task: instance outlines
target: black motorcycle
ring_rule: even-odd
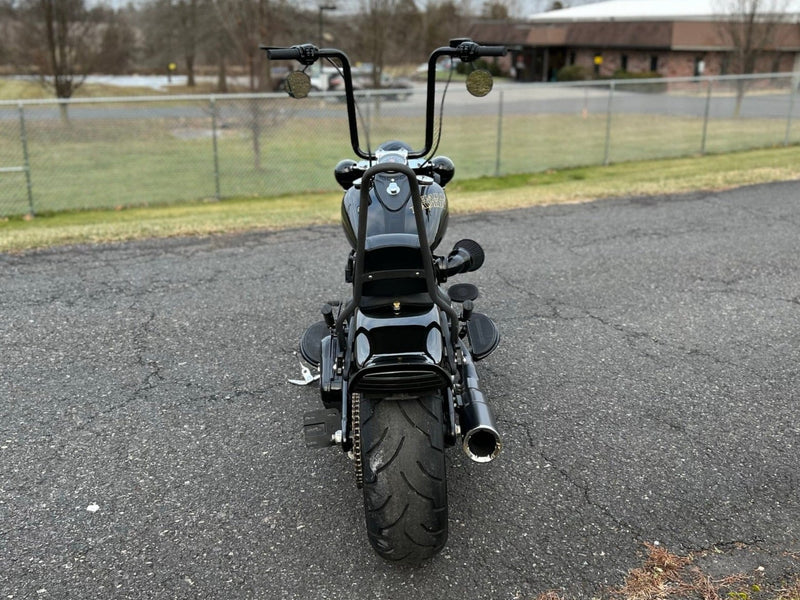
[[[352,284],[352,298],[345,303],[329,302],[322,307],[323,320],[308,328],[299,344],[302,357],[317,369],[323,409],[305,414],[304,429],[307,446],[339,445],[355,462],[356,484],[363,489],[367,530],[372,547],[386,560],[415,564],[442,550],[448,536],[448,507],[444,449],[459,442],[469,458],[482,464],[497,458],[502,446],[491,409],[479,387],[475,363],[489,355],[498,345],[500,336],[493,320],[473,309],[479,290],[472,284],[460,283],[445,290],[440,286],[454,275],[478,269],[484,263],[484,252],[476,241],[461,239],[445,257],[434,254],[448,225],[448,207],[444,188],[454,175],[454,162],[443,156],[428,158],[434,143],[436,64],[441,57],[451,57],[470,64],[480,57],[505,55],[504,47],[482,46],[468,39],[457,39],[431,53],[428,64],[425,147],[417,151],[400,141],[385,142],[373,151],[360,148],[356,104],[349,60],[341,50],[318,48],[309,44],[283,48],[265,48],[270,59],[293,59],[308,67],[323,58],[340,71],[344,81],[351,145],[360,161],[342,160],[335,168],[336,181],[346,190],[342,204],[342,227],[352,247],[345,270],[346,281]],[[289,95],[304,98],[312,87],[307,76],[299,70],[285,79]],[[473,70],[466,83],[473,95],[485,95],[492,87],[488,71]],[[306,383],[318,379],[305,367],[305,379],[293,383]]]

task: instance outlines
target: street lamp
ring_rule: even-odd
[[[337,9],[337,5],[326,5],[324,4],[319,6],[319,45],[321,48],[324,44],[323,33],[323,14],[325,10],[332,11]]]

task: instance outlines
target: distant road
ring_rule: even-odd
[[[459,83],[452,83],[446,99],[446,112],[450,115],[478,115],[497,116],[501,91],[503,99],[503,115],[580,113],[584,108],[593,114],[604,113],[608,110],[608,90],[594,86],[580,87],[566,87],[547,84],[497,84],[490,96],[480,99],[471,98]],[[76,104],[69,108],[70,118],[84,120],[125,119],[173,119],[206,117],[209,113],[208,101],[201,96],[195,101],[171,101],[167,96],[163,102],[153,103],[138,101],[134,98],[127,104]],[[611,107],[614,113],[659,114],[704,117],[706,95],[666,94],[627,92],[622,87],[615,90]],[[766,118],[787,119],[789,103],[789,91],[783,93],[747,94],[740,113],[741,118]],[[313,96],[291,107],[299,116],[317,118],[344,118],[344,104],[329,95],[326,101]],[[425,99],[424,88],[418,85],[412,97],[406,100],[382,100],[382,110],[399,117],[420,117],[424,115]],[[710,118],[731,118],[734,112],[735,100],[734,95],[718,96],[712,98],[709,113]],[[59,108],[54,105],[26,107],[26,118],[30,120],[56,120],[60,118]],[[16,106],[0,107],[0,120],[19,119]],[[238,101],[235,95],[218,97],[218,104],[223,115],[230,104]]]

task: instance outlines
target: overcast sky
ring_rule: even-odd
[[[550,0],[517,0],[520,5],[520,11],[523,16],[545,11],[551,7],[554,1]],[[568,6],[576,6],[596,2],[602,0],[571,0],[563,3]]]

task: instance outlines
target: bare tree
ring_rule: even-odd
[[[17,61],[35,66],[44,85],[53,89],[57,98],[69,99],[82,84],[93,67],[98,54],[99,39],[97,14],[89,11],[82,0],[26,0],[18,12],[20,29],[16,36],[19,44]]]
[[[483,17],[494,20],[505,20],[509,18],[509,13],[508,8],[504,3],[494,1],[496,2],[487,2],[483,8]]]
[[[364,26],[360,30],[362,34],[363,51],[372,63],[372,78],[374,87],[380,87],[381,75],[385,64],[387,49],[390,43],[389,38],[390,28],[393,27],[392,16],[398,4],[398,0],[362,0],[362,13],[364,17]]]
[[[198,27],[200,19],[198,14],[199,10],[199,0],[177,0],[173,8],[176,19],[179,40],[182,48],[187,74],[187,87],[195,87],[195,74],[194,70],[197,51],[199,31]]]
[[[270,6],[268,0],[214,0],[218,17],[240,54],[245,57],[249,76],[249,87],[251,91],[264,90],[269,82],[269,77],[265,78],[263,53],[258,46],[268,40],[268,14]],[[249,99],[247,103],[245,122],[251,133],[251,137],[255,170],[262,170],[262,161],[261,135],[265,125],[265,111],[261,99]]]
[[[10,45],[8,41],[11,36],[11,28],[9,24],[15,19],[15,14],[14,7],[11,0],[0,0],[0,64],[4,64],[11,61],[11,56]]]
[[[391,45],[386,56],[387,63],[405,63],[422,61],[427,55],[422,45],[424,25],[424,14],[418,7],[414,0],[399,0],[393,16],[394,21],[391,33]]]
[[[465,16],[468,12],[469,3],[461,2],[456,2],[452,0],[435,0],[428,3],[425,13],[425,32],[424,49],[429,50],[444,45],[452,38],[464,35],[466,21]]]
[[[136,37],[133,29],[125,16],[109,10],[101,27],[102,33],[98,55],[93,64],[93,69],[97,72],[105,74],[121,74],[129,72],[133,64],[136,45]]]
[[[520,14],[520,8],[518,0],[491,0],[483,3],[483,17],[494,20],[507,20],[519,14]]]
[[[213,0],[221,24],[239,55],[245,59],[249,76],[249,86],[251,91],[262,91],[272,88],[272,80],[265,53],[259,49],[261,44],[284,43],[296,43],[297,39],[292,39],[293,22],[297,20],[292,13],[292,8],[282,0]],[[262,170],[265,163],[263,159],[261,137],[264,132],[273,133],[288,117],[279,104],[268,103],[263,98],[252,98],[247,100],[244,108],[242,121],[246,128],[250,130],[252,145],[254,166],[255,170]],[[284,39],[287,34],[291,41]]]
[[[143,6],[140,12],[137,25],[144,34],[144,66],[151,68],[157,67],[159,71],[167,72],[168,65],[176,60],[176,49],[178,45],[176,33],[172,21],[170,0],[154,0]]]
[[[210,35],[213,41],[213,46],[212,53],[216,60],[217,64],[217,91],[221,93],[228,93],[227,74],[227,62],[232,44],[231,38],[222,23],[216,18]]]
[[[249,78],[249,86],[251,91],[263,90],[269,86],[269,80],[264,70],[265,60],[263,53],[259,48],[261,43],[269,42],[269,15],[271,6],[269,0],[213,0],[219,20],[229,35],[240,55],[244,57],[247,66]]]
[[[185,69],[188,87],[196,86],[195,67],[203,52],[214,51],[214,25],[216,21],[216,12],[209,0],[155,0],[143,8],[144,15],[142,23],[147,41],[147,55],[161,68],[166,68],[168,64],[181,60]]]
[[[760,59],[770,47],[775,48],[775,34],[781,23],[785,22],[787,0],[724,0],[718,7],[717,11],[722,15],[718,23],[720,36],[732,49],[731,71],[740,74],[750,74],[754,73]],[[734,114],[739,116],[743,99],[747,88],[746,80],[737,80],[737,93]]]

